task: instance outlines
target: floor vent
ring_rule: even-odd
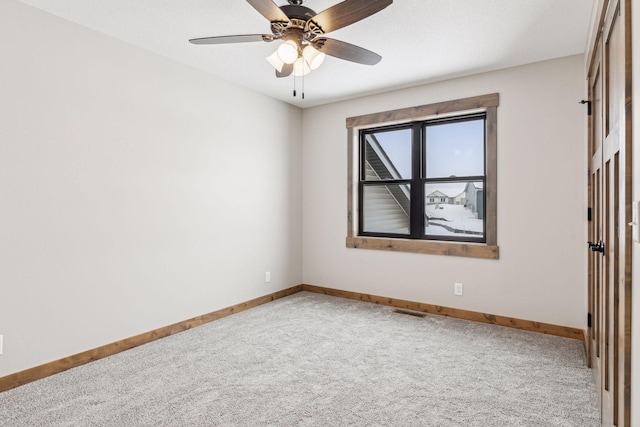
[[[401,309],[397,309],[393,311],[396,313],[402,314],[409,315],[422,318],[426,317],[426,313],[412,311]]]

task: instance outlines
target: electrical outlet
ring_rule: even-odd
[[[266,273],[265,271],[265,283],[270,283],[271,281],[271,274],[268,270]]]
[[[454,283],[454,295],[458,296],[462,296],[463,294],[463,284],[461,283]]]

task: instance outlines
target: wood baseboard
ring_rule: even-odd
[[[0,392],[5,391],[29,383],[102,358],[163,338],[248,309],[294,294],[302,290],[302,284],[293,287],[212,312],[128,338],[35,367],[0,378]]]
[[[305,284],[301,284],[287,289],[193,318],[80,353],[0,378],[0,392],[8,390],[91,362],[204,324],[299,292],[305,291],[343,298],[357,300],[420,312],[509,327],[518,329],[585,341],[585,331],[580,329],[495,315],[452,308],[405,300],[353,292]]]
[[[405,300],[334,289],[311,285],[303,284],[301,290],[332,296],[363,301],[420,312],[491,324],[540,333],[579,340],[584,342],[584,331],[580,329],[508,317],[440,306]]]

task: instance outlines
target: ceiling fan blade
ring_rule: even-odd
[[[261,41],[271,41],[273,36],[269,35],[255,34],[248,35],[237,35],[219,36],[209,37],[190,39],[189,42],[193,44],[202,45],[218,44],[235,43],[254,42]]]
[[[380,11],[393,3],[393,0],[346,0],[317,14],[311,20],[318,24],[324,33],[331,32],[361,20]]]
[[[313,42],[314,47],[321,52],[334,57],[349,61],[367,65],[376,65],[382,58],[381,56],[364,48],[341,41],[333,39],[323,38],[316,38]]]
[[[281,71],[276,70],[276,77],[280,78],[284,77],[288,77],[293,71],[293,64],[284,64],[284,65]]]
[[[246,0],[252,6],[262,15],[271,22],[277,21],[282,22],[289,22],[289,18],[287,16],[280,8],[280,7],[271,0]]]

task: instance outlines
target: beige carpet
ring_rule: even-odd
[[[599,426],[597,398],[590,370],[585,367],[582,344],[578,341],[430,315],[424,318],[395,313],[392,308],[303,292],[45,379],[0,394],[0,425],[5,426],[452,426]]]

